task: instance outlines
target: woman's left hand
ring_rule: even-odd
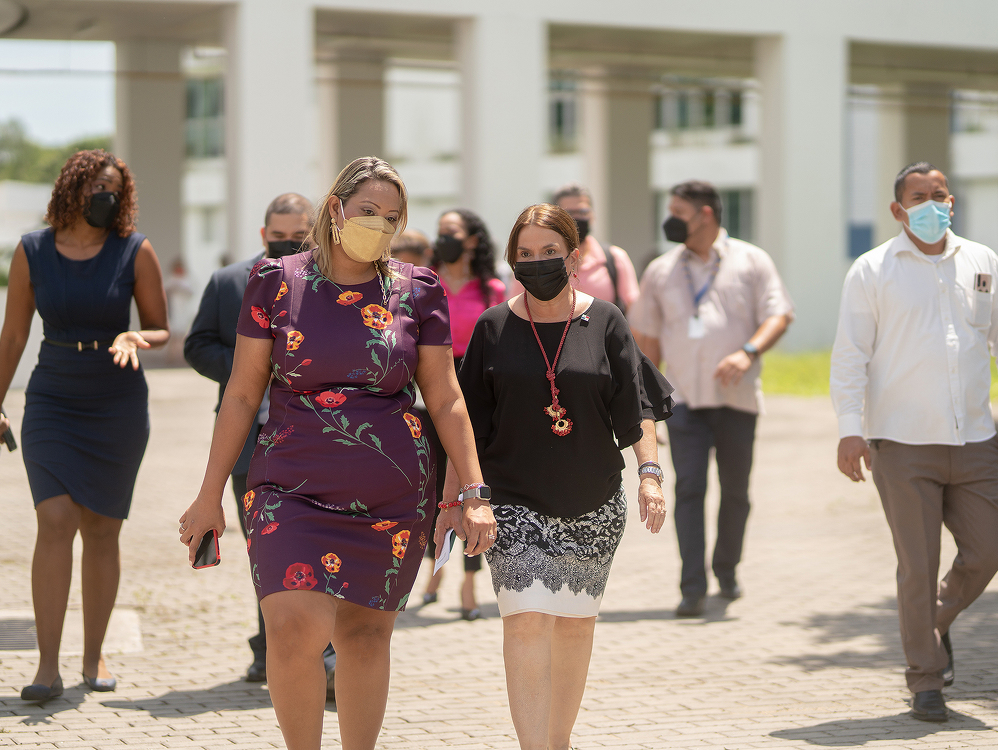
[[[665,499],[661,487],[654,478],[648,477],[642,479],[639,486],[638,501],[641,521],[646,523],[646,528],[650,529],[652,533],[657,533],[661,530],[666,516]]]
[[[465,554],[470,557],[486,551],[495,541],[497,533],[497,525],[490,504],[479,499],[471,498],[465,502],[463,520],[463,524],[466,537],[466,545]]]
[[[454,529],[456,536],[462,540],[465,538],[462,523],[462,518],[460,505],[450,508],[442,509],[438,515],[434,532],[434,543],[436,546],[436,558],[440,557],[444,538],[448,529]]]
[[[152,346],[144,339],[140,333],[133,331],[128,331],[118,334],[108,351],[113,354],[113,362],[123,368],[130,362],[134,371],[139,369],[139,361],[137,355],[137,349],[148,349]]]

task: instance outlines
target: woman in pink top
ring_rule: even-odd
[[[439,276],[447,296],[455,367],[459,368],[479,316],[488,308],[505,300],[505,286],[496,276],[494,261],[494,246],[485,224],[478,215],[468,209],[454,209],[441,215],[438,225],[438,236],[433,248],[431,267]],[[481,569],[481,555],[464,558],[465,579],[463,583],[461,610],[463,619],[474,620],[481,616],[474,594],[474,574]],[[436,457],[437,497],[442,495],[447,462],[446,455],[433,430],[424,429],[434,447]],[[437,601],[437,591],[442,579],[442,570],[431,578],[423,598],[424,605]],[[435,555],[435,545],[431,539],[425,554],[432,559]]]

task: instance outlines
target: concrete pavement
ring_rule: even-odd
[[[894,597],[895,558],[873,482],[855,486],[835,470],[836,422],[827,399],[769,398],[768,415],[761,419],[752,486],[754,503],[740,578],[746,596],[732,604],[711,595],[704,619],[676,620],[672,613],[678,601],[678,556],[671,518],[656,538],[638,524],[634,507],[633,454],[627,456],[632,515],[603,603],[587,690],[573,744],[583,750],[598,748],[998,748],[998,582],[993,584],[952,627],[958,681],[946,691],[953,718],[938,726],[909,718]],[[216,387],[187,369],[149,372],[153,431],[122,540],[123,574],[107,662],[120,681],[116,693],[89,693],[80,682],[80,627],[79,548],[61,663],[66,693],[42,707],[21,703],[17,693],[33,676],[37,655],[25,648],[24,625],[30,618],[30,561],[36,524],[20,455],[0,454],[0,747],[63,748],[261,748],[284,747],[266,688],[241,681],[251,656],[244,640],[255,631],[255,601],[232,497],[225,499],[231,527],[221,540],[223,563],[217,568],[193,572],[177,539],[177,519],[199,488],[210,436]],[[459,574],[452,562],[438,603],[402,614],[393,641],[392,689],[379,748],[513,748],[517,746],[506,702],[501,649],[501,625],[487,572],[478,577],[478,595],[488,619],[471,623],[459,619]],[[326,712],[324,747],[339,747],[335,709]],[[19,428],[24,393],[14,391],[5,405]],[[944,539],[943,568],[953,557],[952,541]],[[412,600],[418,601],[429,571],[423,569]]]

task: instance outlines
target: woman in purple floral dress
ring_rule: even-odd
[[[374,748],[383,719],[389,684],[389,643],[396,615],[405,605],[432,530],[434,479],[427,440],[413,408],[415,380],[462,483],[482,482],[470,424],[453,368],[447,307],[442,286],[432,272],[388,259],[389,240],[405,225],[407,193],[394,168],[377,158],[365,157],[344,168],[321,206],[313,232],[315,250],[261,262],[251,273],[240,317],[233,370],[219,413],[204,483],[198,497],[181,519],[181,539],[193,553],[203,533],[225,528],[220,496],[269,381],[271,408],[251,463],[243,507],[249,532],[248,553],[268,632],[268,684],[286,743],[293,750],[313,750],[320,745],[326,684],[320,655],[330,639],[337,652],[336,691],[343,748]],[[464,506],[443,511],[437,526],[467,537],[469,554],[486,550],[495,538],[495,523],[487,501],[469,500]]]

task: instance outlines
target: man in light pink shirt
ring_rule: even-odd
[[[578,269],[578,290],[600,299],[616,304],[625,314],[639,294],[639,289],[635,269],[627,252],[620,247],[602,244],[591,234],[593,213],[591,196],[588,190],[578,183],[570,183],[557,190],[552,202],[570,214],[577,224],[580,240],[580,261]],[[508,286],[507,299],[520,294],[524,288],[513,279]]]
[[[760,354],[774,345],[793,319],[793,305],[770,257],[760,248],[729,236],[720,225],[721,203],[717,191],[709,183],[693,181],[674,186],[664,229],[668,240],[683,243],[651,262],[643,276],[640,296],[629,312],[629,321],[645,354],[656,364],[666,362],[668,379],[674,386],[675,410],[667,424],[676,480],[675,521],[682,560],[680,618],[702,615],[707,591],[704,503],[710,452],[714,447],[721,490],[717,539],[711,564],[723,598],[736,599],[742,594],[734,573],[740,558],[749,505],[748,484],[752,461],[756,420],[761,407]]]

